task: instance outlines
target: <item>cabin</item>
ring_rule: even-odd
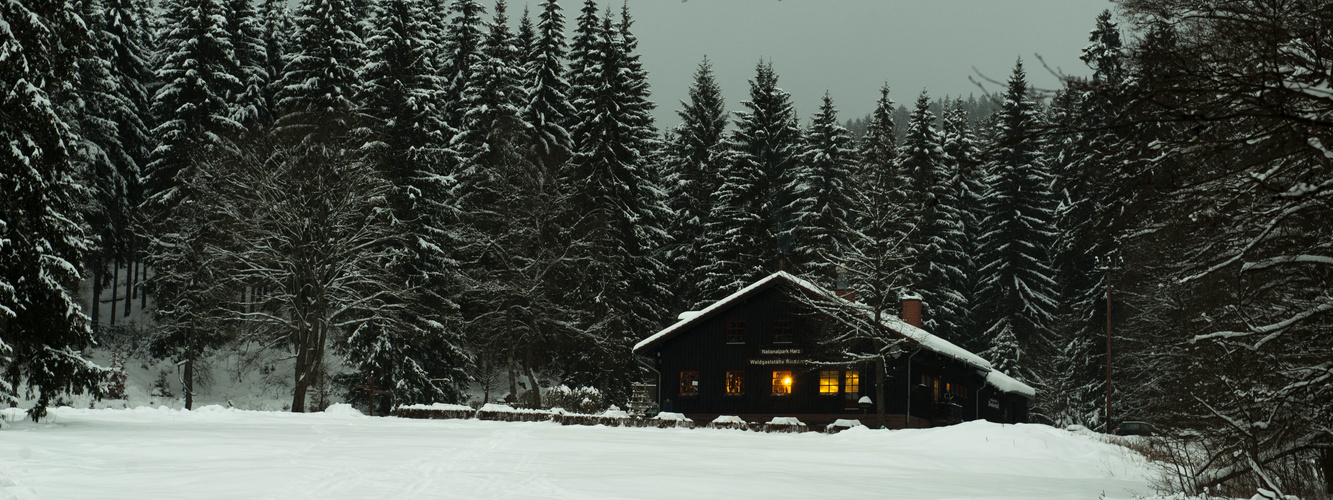
[[[830,291],[786,272],[777,272],[699,311],[682,313],[678,322],[637,343],[632,351],[656,376],[656,406],[662,411],[680,413],[696,421],[710,421],[720,415],[736,415],[749,422],[766,422],[775,417],[794,417],[815,428],[842,419],[855,419],[870,427],[879,427],[879,405],[884,405],[886,428],[941,426],[976,419],[1005,423],[1027,422],[1029,402],[1035,394],[1034,389],[992,368],[986,360],[922,329],[919,299],[905,299],[903,317],[885,313],[867,324],[872,315],[868,308],[848,300],[846,293]],[[871,326],[890,348],[891,354],[874,360],[848,355],[841,345],[830,345],[831,332],[850,318]],[[879,362],[885,363],[884,377],[877,377]],[[883,401],[878,401],[879,385],[883,384]]]

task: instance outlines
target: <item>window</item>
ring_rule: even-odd
[[[839,391],[839,372],[836,370],[820,370],[819,394],[824,395],[836,395]]]
[[[859,371],[855,370],[849,370],[845,372],[845,379],[844,392],[850,396],[854,396],[860,393],[860,384]]]
[[[775,396],[785,396],[790,395],[792,391],[793,379],[791,371],[773,371],[772,394]]]
[[[739,396],[744,395],[745,371],[727,371],[725,381],[726,395],[731,396]]]
[[[724,327],[725,335],[725,341],[730,344],[732,343],[741,344],[745,343],[745,320],[727,320]]]
[[[775,319],[772,324],[772,339],[773,343],[793,343],[793,320],[789,319]]]
[[[699,371],[696,370],[692,371],[680,371],[680,396],[697,396],[699,393]]]

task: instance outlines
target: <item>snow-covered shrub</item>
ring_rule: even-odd
[[[563,384],[548,392],[545,403],[551,408],[562,408],[569,412],[583,414],[597,414],[606,409],[606,402],[604,396],[594,387],[580,387],[574,390]]]

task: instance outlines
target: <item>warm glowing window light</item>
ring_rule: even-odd
[[[773,395],[790,395],[793,383],[792,371],[773,371]]]
[[[742,371],[726,371],[726,394],[734,396],[743,395],[744,393],[744,383],[745,373]]]
[[[837,394],[839,391],[839,372],[836,370],[820,370],[820,376],[819,393],[823,395],[828,395]]]
[[[858,394],[860,390],[860,383],[859,372],[855,370],[847,370],[845,378],[845,383],[844,392],[850,395]]]

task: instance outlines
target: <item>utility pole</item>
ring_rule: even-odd
[[[1097,269],[1105,272],[1106,290],[1106,375],[1105,420],[1106,431],[1109,432],[1111,428],[1110,410],[1112,389],[1111,366],[1111,336],[1112,328],[1111,317],[1112,311],[1111,288],[1111,272],[1121,269],[1122,260],[1113,252],[1105,258],[1104,264]]]

